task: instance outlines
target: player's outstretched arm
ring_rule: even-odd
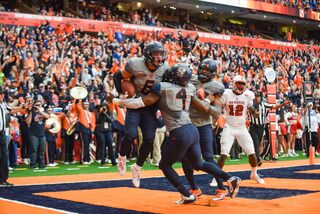
[[[151,93],[150,93],[145,96],[137,98],[125,98],[127,99],[114,98],[112,99],[112,103],[117,104],[124,107],[131,109],[136,109],[141,108],[147,106],[153,105],[155,103],[159,101],[160,97],[159,95]]]
[[[213,118],[215,120],[216,120],[220,117],[221,113],[221,109],[220,106],[216,105],[210,105],[210,103],[214,103],[212,101],[212,99],[208,99],[209,102],[200,100],[198,97],[194,96],[191,100],[191,105],[198,110],[202,112],[210,114]]]

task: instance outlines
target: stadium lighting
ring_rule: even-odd
[[[197,8],[199,8],[199,5],[194,6]]]
[[[162,1],[160,0],[156,0],[157,3],[160,3]]]
[[[293,20],[293,23],[296,23],[296,20]]]
[[[141,2],[137,2],[137,7],[140,8],[142,4]]]
[[[267,16],[265,15],[262,17],[267,18]]]
[[[201,11],[202,15],[204,12],[205,11]]]
[[[165,4],[164,7],[165,8],[167,8]]]
[[[231,10],[231,13],[234,14],[236,12],[233,10]]]

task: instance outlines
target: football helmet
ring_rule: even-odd
[[[144,51],[144,58],[146,62],[152,65],[156,68],[157,68],[163,64],[165,60],[165,51],[163,46],[161,42],[155,41],[147,44]]]
[[[242,94],[246,89],[246,81],[244,77],[240,75],[236,75],[233,80],[233,91],[237,94]]]
[[[198,67],[198,80],[202,83],[206,83],[212,80],[214,76],[214,75],[217,71],[217,64],[213,59],[207,58],[202,61]]]
[[[166,71],[164,75],[164,81],[169,82],[182,86],[187,86],[190,79],[191,79],[192,73],[191,69],[185,64],[182,63],[178,63]]]

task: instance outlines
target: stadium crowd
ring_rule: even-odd
[[[291,107],[278,110],[279,122],[285,122],[284,127],[290,127],[293,123],[298,124],[296,135],[296,147],[288,151],[285,143],[278,149],[279,155],[282,151],[284,156],[296,156],[295,149],[304,150],[308,155],[308,150],[305,144],[306,128],[302,119],[307,107],[303,98],[303,81],[313,81],[315,89],[312,102],[316,117],[320,124],[319,100],[320,96],[319,51],[311,49],[305,50],[288,49],[278,50],[257,49],[199,42],[198,37],[177,35],[167,35],[162,32],[150,33],[137,31],[133,37],[122,36],[114,29],[108,29],[95,35],[88,34],[80,29],[74,29],[70,24],[63,27],[53,28],[49,22],[44,22],[37,28],[32,28],[17,26],[1,26],[0,33],[0,84],[5,94],[5,100],[11,106],[23,106],[23,110],[10,116],[6,141],[10,162],[10,167],[14,167],[23,161],[32,168],[50,166],[54,166],[57,159],[66,164],[75,163],[76,160],[83,164],[90,164],[95,158],[100,164],[105,164],[108,157],[111,164],[115,165],[118,152],[118,143],[123,133],[125,109],[106,102],[106,93],[111,92],[116,93],[113,81],[113,75],[118,71],[123,69],[128,59],[135,56],[143,56],[143,49],[149,41],[161,41],[166,51],[166,60],[171,67],[179,62],[187,63],[195,75],[199,64],[204,58],[213,58],[218,64],[218,71],[214,78],[222,82],[226,88],[232,88],[232,79],[237,74],[244,76],[247,82],[247,88],[259,93],[265,100],[267,83],[264,74],[264,68],[271,66],[277,73],[278,94],[277,98],[279,103],[289,99]],[[62,125],[62,132],[58,135],[49,132],[48,127],[40,133],[36,132],[38,125],[45,121],[52,114],[57,114]],[[82,86],[89,92],[87,99],[79,102],[74,100],[70,95],[70,89],[76,86]],[[215,125],[213,131],[217,134],[213,144],[216,156],[220,154],[219,147],[219,134],[223,128],[224,120],[223,115]],[[81,125],[76,125],[74,133],[68,133],[70,126],[77,120],[90,133],[86,133],[87,139],[83,138]],[[158,166],[160,145],[154,147],[153,163]],[[89,146],[91,142],[96,144],[96,157],[90,157]],[[127,157],[133,157],[141,139],[137,139]],[[286,136],[286,132],[282,125],[279,129],[279,135]],[[159,135],[164,136],[165,128],[159,126]],[[292,120],[286,112],[294,112],[296,119]],[[30,111],[35,115],[41,114],[40,118],[30,116]],[[76,146],[81,141],[87,142],[87,145]],[[78,147],[82,148],[81,152],[74,150]],[[237,153],[231,158],[238,158]],[[114,141],[113,132],[117,136]],[[20,156],[17,152],[20,147]],[[108,147],[108,155],[105,154]]]
[[[319,2],[315,0],[257,0],[255,1],[260,1],[269,3],[283,5],[283,6],[304,8],[306,10],[310,10],[310,9],[314,11],[319,11]]]

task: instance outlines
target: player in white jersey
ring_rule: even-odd
[[[225,108],[227,114],[226,119],[226,125],[221,134],[221,155],[218,161],[218,165],[222,168],[233,144],[235,139],[249,157],[249,162],[252,168],[250,179],[254,180],[260,184],[266,183],[261,179],[257,173],[257,158],[255,154],[254,146],[253,141],[246,126],[246,114],[248,109],[257,116],[259,115],[257,111],[253,106],[254,93],[250,90],[246,90],[246,79],[242,76],[238,75],[233,78],[233,90],[230,89],[226,89],[223,95],[221,100],[222,104]]]

